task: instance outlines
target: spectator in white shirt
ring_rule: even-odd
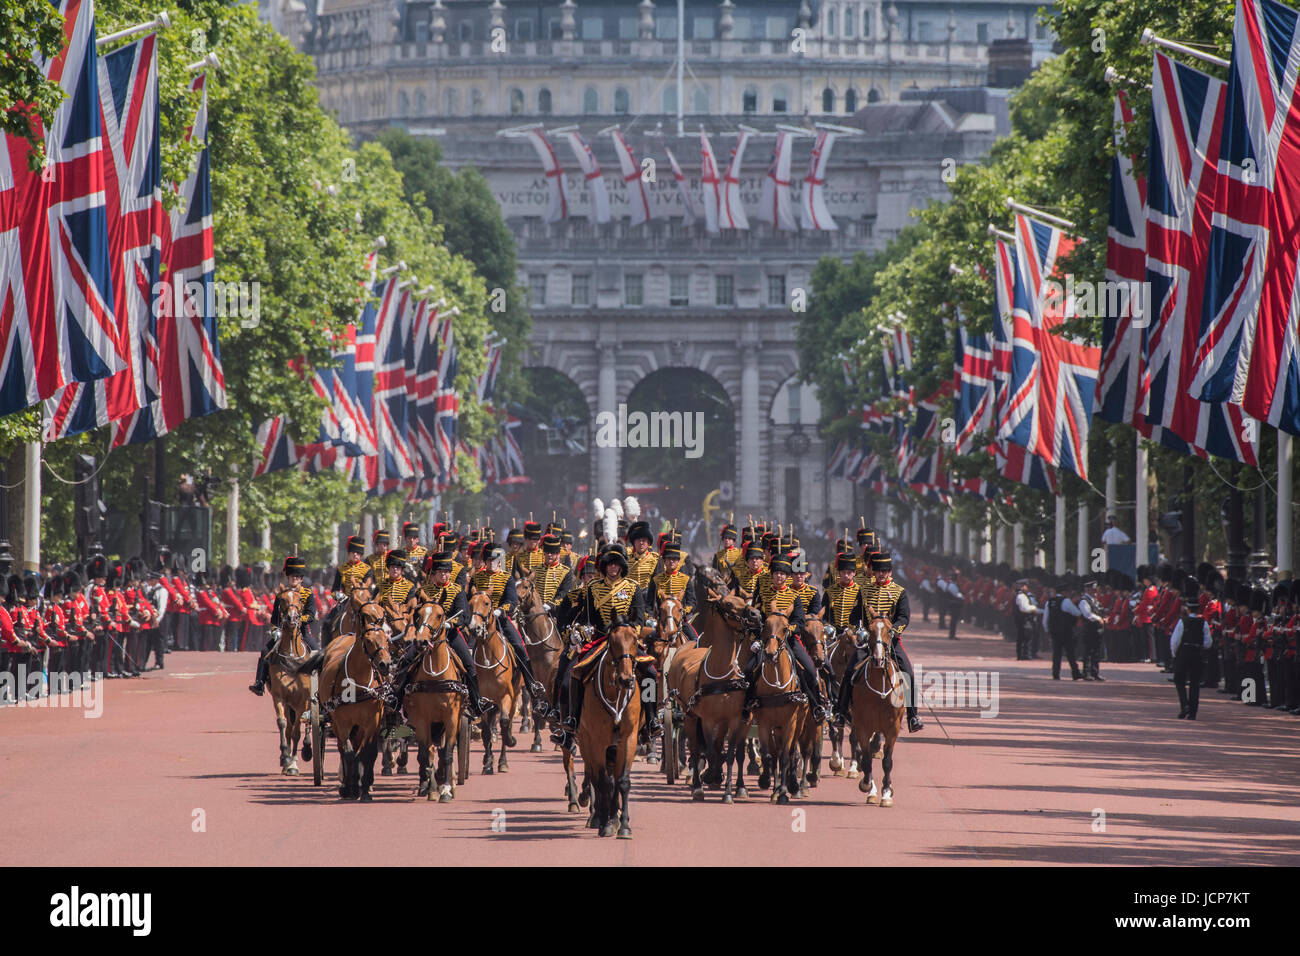
[[[1034,659],[1031,648],[1036,617],[1041,611],[1029,591],[1029,580],[1023,579],[1017,583],[1018,591],[1015,601],[1015,611],[1017,660],[1029,660]]]
[[[1101,540],[1104,545],[1119,545],[1131,543],[1131,539],[1123,530],[1118,527],[1116,517],[1112,515],[1107,518],[1108,526],[1103,532],[1101,536]]]

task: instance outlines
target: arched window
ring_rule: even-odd
[[[509,93],[509,111],[511,115],[518,115],[524,113],[525,104],[525,100],[523,92],[516,88],[512,88]]]
[[[599,96],[597,90],[593,87],[587,87],[584,92],[583,97],[583,111],[587,114],[593,114],[599,112]]]
[[[742,109],[744,113],[749,114],[757,113],[758,109],[758,92],[756,88],[751,86],[745,89],[742,96]]]
[[[829,114],[835,112],[835,92],[829,88],[825,88],[822,94],[822,111]]]
[[[459,112],[459,91],[455,88],[447,88],[444,93],[444,111],[448,116],[456,116]]]
[[[403,117],[408,116],[410,112],[410,107],[409,96],[407,92],[403,90],[398,92],[397,103],[397,112],[398,116]]]
[[[480,89],[474,88],[471,92],[471,114],[475,116],[482,115],[484,106],[484,98]]]
[[[854,39],[856,34],[855,25],[855,10],[851,7],[846,7],[844,11],[844,23],[843,36],[847,39]]]
[[[833,6],[828,6],[825,12],[824,26],[825,36],[832,38],[836,36],[836,25],[838,10]]]
[[[426,95],[423,91],[417,91],[415,97],[415,116],[425,116],[427,111]]]
[[[546,88],[542,88],[538,93],[538,112],[544,115],[548,115],[552,113],[553,107],[552,95],[550,90]]]
[[[850,89],[846,91],[845,100],[845,114],[851,114],[856,113],[858,107],[857,100],[858,99],[856,90]]]
[[[881,101],[881,96],[880,91],[873,87],[868,93],[867,102],[870,103],[875,103]]]
[[[772,99],[773,105],[771,110],[775,113],[785,113],[789,111],[789,93],[787,88],[783,85],[779,85],[773,88],[772,95]]]
[[[624,115],[630,112],[630,95],[626,88],[619,87],[615,90],[614,97],[614,113]]]
[[[663,90],[661,99],[662,107],[662,113],[670,115],[675,115],[677,108],[677,99],[675,87],[667,84]]]
[[[710,112],[709,100],[710,100],[708,88],[697,86],[692,90],[691,112],[699,114]]]

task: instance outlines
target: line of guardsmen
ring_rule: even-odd
[[[931,556],[914,562],[927,618],[930,606],[937,603],[941,616],[947,606],[936,598],[934,581],[955,580],[965,596],[965,614],[976,624],[1016,642],[1018,659],[1038,659],[1043,638],[1053,637],[1042,614],[1055,597],[1073,598],[1076,608],[1086,601],[1093,612],[1074,619],[1072,636],[1063,636],[1061,624],[1053,647],[1054,669],[1059,672],[1058,644],[1069,659],[1075,638],[1082,642],[1079,679],[1101,680],[1100,661],[1155,663],[1181,687],[1179,717],[1195,719],[1200,688],[1212,688],[1251,705],[1300,714],[1300,657],[1297,653],[1297,633],[1300,629],[1300,582],[1287,580],[1268,588],[1228,577],[1207,561],[1193,571],[1166,564],[1138,566],[1135,577],[1115,570],[1085,580],[1070,574],[1058,579],[1039,567],[1014,572],[1009,566],[953,561],[940,564]]]

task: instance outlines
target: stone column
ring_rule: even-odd
[[[1090,571],[1089,534],[1088,526],[1089,520],[1089,506],[1085,503],[1080,503],[1078,509],[1078,520],[1076,554],[1077,573],[1081,576],[1087,575]]]
[[[599,363],[598,382],[597,419],[603,411],[617,416],[616,351],[613,344],[601,343],[597,345]],[[607,501],[617,496],[618,449],[615,443],[605,447],[598,446],[596,450],[596,477],[594,494]]]
[[[761,512],[759,498],[759,469],[763,466],[760,460],[759,389],[758,346],[755,341],[741,342],[742,365],[740,407],[740,444],[737,465],[738,513]]]
[[[226,563],[232,567],[238,566],[240,562],[239,551],[239,484],[237,475],[232,474],[230,481],[227,499],[226,530]]]
[[[26,443],[24,499],[23,531],[23,560],[24,570],[35,573],[40,570],[41,540],[41,478],[42,442],[36,441]]]

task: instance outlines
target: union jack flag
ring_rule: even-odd
[[[1274,0],[1239,0],[1235,15],[1232,56],[1223,115],[1223,130],[1204,288],[1199,309],[1198,348],[1191,392],[1203,401],[1239,403],[1249,415],[1291,433],[1300,433],[1300,358],[1297,354],[1297,233],[1300,229],[1300,103],[1297,99],[1297,75],[1300,69],[1300,12]]]
[[[994,458],[998,472],[1010,480],[1030,487],[1049,492],[1054,495],[1059,494],[1059,487],[1055,471],[1039,458],[1023,447],[1008,441],[998,441],[990,444],[988,451]]]
[[[254,470],[254,477],[259,477],[274,471],[286,469],[299,464],[298,452],[300,447],[291,440],[288,433],[289,420],[284,416],[276,416],[263,422],[259,428],[256,437],[260,450],[260,458]]]
[[[118,338],[125,367],[114,375],[86,383],[72,383],[44,402],[44,440],[48,442],[87,431],[139,410],[159,397],[159,361],[153,298],[158,279],[163,219],[159,131],[156,34],[150,34],[98,58],[101,124],[104,135],[107,226]]]
[[[215,261],[209,163],[206,74],[199,74],[190,85],[200,96],[195,120],[186,133],[187,140],[205,143],[185,182],[175,187],[181,200],[164,222],[160,254],[171,296],[163,295],[156,319],[158,351],[159,397],[146,408],[114,423],[113,447],[147,441],[165,435],[186,419],[204,416],[227,407],[225,383],[219,344],[213,294]]]
[[[959,326],[955,338],[953,390],[956,396],[955,423],[957,432],[954,447],[954,455],[965,455],[973,449],[976,435],[991,429],[993,422],[994,389],[993,352],[987,337],[981,333],[972,333]]]
[[[1154,72],[1146,218],[1146,272],[1153,304],[1151,326],[1146,330],[1145,365],[1138,406],[1145,405],[1147,423],[1165,429],[1202,454],[1207,453],[1256,465],[1258,436],[1252,426],[1248,432],[1240,406],[1202,402],[1187,390],[1195,372],[1197,343],[1188,324],[1201,314],[1222,126],[1225,83],[1156,52]]]
[[[455,344],[451,316],[440,321],[438,332],[438,388],[435,401],[437,430],[435,434],[440,470],[439,492],[448,489],[457,479],[456,449],[461,445],[458,436],[459,399],[455,383],[458,370],[458,352]]]
[[[414,463],[406,441],[407,399],[405,381],[405,343],[410,317],[410,290],[393,278],[387,280],[376,319],[374,381],[372,412],[379,450],[378,458],[380,487],[386,492],[395,491],[402,481],[415,475]]]
[[[1055,227],[1016,214],[1016,272],[1011,391],[998,437],[1020,444],[1051,465],[1069,469],[1087,479],[1087,441],[1101,350],[1057,333],[1061,324],[1071,316],[1073,303],[1062,297],[1059,283],[1052,280],[1058,259],[1068,253],[1077,242]]]
[[[59,55],[39,63],[46,78],[61,87],[68,97],[55,111],[50,128],[36,131],[44,134],[47,166],[34,172],[29,167],[30,145],[25,138],[5,135],[0,143],[0,345],[0,415],[10,414],[50,397],[69,383],[96,381],[126,367],[114,309],[115,295],[108,237],[105,166],[92,0],[63,0],[55,5],[64,18],[64,46]]]

